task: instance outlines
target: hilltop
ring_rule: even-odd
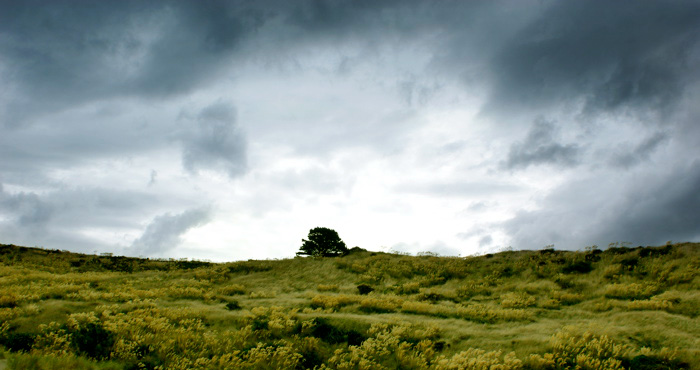
[[[0,343],[10,368],[149,369],[325,368],[340,369],[402,368],[407,369],[700,369],[700,278],[700,243],[683,243],[656,247],[613,247],[574,252],[549,249],[534,251],[511,251],[475,257],[410,256],[353,249],[347,256],[331,258],[302,258],[215,263],[184,260],[160,260],[100,255],[89,255],[0,244]]]

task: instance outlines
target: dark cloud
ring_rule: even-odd
[[[574,144],[568,144],[564,145],[556,142],[556,129],[553,123],[544,119],[540,118],[533,123],[533,125],[524,141],[512,144],[509,151],[507,159],[501,163],[502,167],[509,170],[524,169],[532,165],[549,164],[564,167],[572,167],[578,164],[578,160],[580,149],[578,145]]]
[[[183,167],[192,173],[196,173],[200,170],[208,170],[223,171],[231,177],[235,177],[244,173],[246,169],[246,141],[236,122],[236,111],[232,105],[220,102],[211,105],[201,110],[194,121],[192,126],[185,131],[181,138],[183,145]]]
[[[700,217],[700,161],[696,160],[692,165],[678,170],[672,178],[653,187],[648,187],[638,183],[632,192],[628,193],[624,203],[618,209],[619,213],[616,221],[601,228],[598,234],[593,236],[593,240],[629,241],[635,244],[658,245],[670,240],[681,241],[697,240],[700,236],[700,228],[697,221]]]
[[[132,1],[87,3],[80,1],[70,2],[28,1],[3,5],[0,17],[0,52],[3,56],[3,84],[12,88],[14,93],[6,112],[3,124],[15,126],[38,113],[58,110],[73,104],[116,96],[164,97],[188,92],[213,78],[231,57],[241,41],[264,23],[266,15],[244,4],[217,1],[187,2],[150,2]]]
[[[696,161],[691,166],[679,166],[664,174],[652,172],[638,178],[638,183],[626,178],[620,181],[608,179],[600,181],[607,175],[570,182],[557,189],[546,197],[535,211],[520,211],[515,217],[504,224],[505,231],[513,237],[513,245],[520,249],[531,249],[553,244],[560,248],[578,249],[595,244],[604,246],[612,242],[627,242],[645,245],[658,245],[670,240],[682,241],[695,240],[700,237],[697,221],[700,217],[700,162]],[[615,176],[612,172],[606,176]]]
[[[141,236],[132,243],[129,253],[134,255],[159,256],[172,250],[178,247],[181,242],[181,235],[193,228],[206,224],[212,218],[209,209],[199,209],[191,209],[179,214],[175,215],[168,213],[156,217],[148,225]]]
[[[547,108],[576,99],[585,100],[585,112],[593,113],[623,108],[646,109],[663,109],[673,104],[689,82],[687,78],[697,79],[697,59],[690,56],[699,48],[697,35],[700,31],[700,3],[684,1],[657,2],[653,1],[640,1],[631,6],[627,3],[595,1],[591,2],[555,2],[541,12],[537,19],[514,35],[493,58],[490,73],[494,82],[492,97],[486,110],[494,113],[504,109],[528,109]]]

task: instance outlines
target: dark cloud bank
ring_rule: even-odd
[[[205,89],[213,81],[228,78],[223,71],[247,60],[251,51],[275,60],[278,53],[302,54],[313,44],[331,48],[337,43],[350,40],[367,49],[379,47],[381,40],[399,45],[432,34],[430,73],[459,80],[467,91],[475,81],[488,92],[480,116],[497,127],[528,127],[523,136],[508,135],[509,146],[491,166],[510,180],[529,170],[574,171],[558,187],[538,201],[538,210],[517,212],[512,219],[498,226],[513,238],[513,248],[536,248],[553,243],[566,248],[617,241],[650,244],[700,238],[700,152],[688,136],[698,134],[699,113],[691,107],[700,95],[698,80],[700,68],[700,1],[568,2],[271,1],[251,2],[196,1],[162,2],[4,1],[0,3],[0,82],[5,90],[0,99],[0,232],[25,244],[52,243],[88,250],[95,241],[72,236],[71,231],[90,226],[134,227],[133,215],[145,212],[155,218],[130,245],[141,253],[164,253],[179,243],[181,234],[212,219],[211,212],[182,201],[178,211],[164,212],[163,200],[149,192],[121,191],[109,186],[81,188],[78,181],[49,179],[50,170],[69,169],[90,159],[118,157],[178,146],[182,168],[192,176],[211,170],[235,179],[248,172],[248,139],[238,123],[235,103],[216,97],[174,121],[141,122],[123,107],[164,103]],[[492,185],[473,183],[404,187],[402,191],[451,196],[493,190]],[[112,111],[94,111],[95,123],[72,119],[70,113],[94,104],[110,104]],[[639,127],[635,137],[612,138],[610,126],[628,121]],[[44,187],[49,191],[8,191],[10,187]],[[567,110],[568,119],[551,118],[553,110]],[[144,184],[155,184],[157,171],[153,171]],[[491,244],[491,236],[483,236],[480,245]],[[605,143],[620,143],[608,151]],[[574,139],[564,133],[582,132]]]

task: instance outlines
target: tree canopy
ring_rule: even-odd
[[[348,249],[335,230],[323,227],[317,227],[310,230],[308,235],[308,239],[302,239],[303,243],[296,255],[303,255],[329,257],[338,256],[348,253]]]

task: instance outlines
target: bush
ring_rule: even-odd
[[[657,257],[669,254],[673,249],[672,245],[667,245],[662,247],[649,247],[643,248],[639,250],[638,255],[643,258],[648,257]]]
[[[604,293],[606,298],[623,299],[646,299],[654,295],[659,291],[658,287],[651,285],[635,283],[629,284],[612,284],[607,286]]]
[[[631,258],[626,258],[621,260],[619,263],[624,269],[628,271],[632,271],[637,267],[638,263],[639,262],[637,257],[629,257]]]
[[[366,298],[360,301],[360,309],[365,312],[384,313],[395,312],[399,307],[401,303],[396,300],[387,298]]]
[[[232,263],[227,266],[229,273],[243,273],[248,274],[256,272],[264,272],[272,270],[273,266],[269,262],[265,261],[258,261],[251,260],[247,261],[243,261]]]
[[[626,359],[622,361],[622,365],[629,369],[642,370],[669,370],[688,369],[690,368],[689,364],[683,362],[675,359],[671,360],[654,357],[654,356],[639,355],[629,360]]]
[[[72,343],[79,353],[90,358],[101,360],[108,358],[112,350],[114,343],[114,336],[112,332],[107,330],[101,325],[98,323],[89,323],[71,334]]]
[[[316,317],[311,322],[304,325],[308,334],[331,344],[343,343],[347,343],[350,345],[360,345],[365,338],[362,334],[354,330],[346,330],[332,325],[327,319]]]
[[[566,274],[577,273],[587,273],[593,270],[592,265],[590,261],[577,261],[575,262],[571,262],[566,265],[562,268],[562,272]]]
[[[394,287],[396,294],[403,295],[407,295],[419,293],[420,289],[420,287],[419,283],[415,282],[411,282],[400,285]]]
[[[534,354],[529,357],[529,367],[535,369],[587,369],[624,370],[620,359],[628,354],[630,349],[626,346],[614,342],[606,336],[600,336],[587,332],[580,334],[574,332],[570,326],[551,337],[552,352],[541,355]]]
[[[537,303],[535,297],[529,295],[524,293],[515,293],[511,292],[503,295],[500,303],[502,307],[509,308],[524,308],[533,306]]]
[[[464,300],[468,300],[477,295],[489,296],[493,293],[487,283],[474,281],[465,285],[458,287],[456,291],[458,297]]]
[[[8,349],[13,352],[26,352],[30,351],[34,343],[35,339],[35,335],[27,333],[22,333],[10,332],[12,333],[7,333],[0,338],[0,343]]]
[[[229,310],[240,310],[241,308],[241,307],[238,301],[230,301],[224,306]]]
[[[223,295],[231,296],[232,295],[239,295],[246,294],[247,290],[246,289],[243,285],[237,284],[232,284],[219,288],[218,292]]]
[[[361,284],[357,286],[357,287],[359,294],[364,295],[366,295],[375,290],[374,289],[374,288],[366,284]]]
[[[558,291],[554,291],[552,294],[552,298],[561,303],[561,304],[566,306],[576,304],[584,300],[584,295],[579,293],[574,293]]]
[[[448,298],[442,294],[435,292],[428,292],[421,294],[416,298],[421,301],[427,301],[435,303],[436,302],[443,300],[448,300]]]
[[[13,294],[7,294],[3,293],[3,294],[0,298],[0,308],[13,308],[18,306],[18,298]]]
[[[359,299],[356,295],[344,295],[318,295],[314,296],[311,300],[311,308],[317,308],[332,309],[334,310],[347,305],[358,303]]]

